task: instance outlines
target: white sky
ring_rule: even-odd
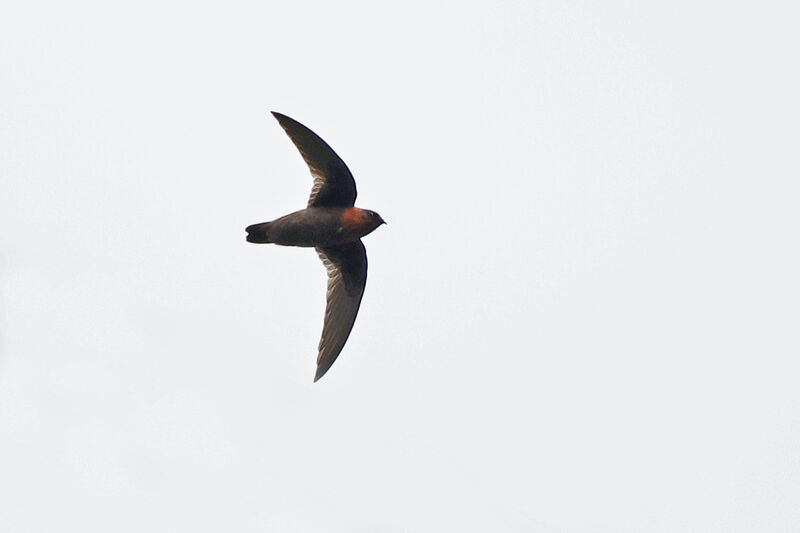
[[[124,8],[109,2],[12,2],[3,6],[0,26],[0,532],[486,532],[783,532],[800,530],[800,299],[798,237],[798,35],[791,3],[526,2],[404,2],[393,7],[371,2],[139,2]],[[390,223],[366,238],[371,270],[359,318],[343,354],[322,381],[312,384],[324,308],[325,272],[314,251],[246,244],[243,227],[304,208],[312,182],[307,168],[268,110],[281,111],[315,129],[343,157],[358,180],[359,206],[376,210]]]

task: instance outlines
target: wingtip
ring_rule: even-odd
[[[326,371],[321,368],[323,367],[318,367],[313,381],[316,383],[318,381],[325,375]]]

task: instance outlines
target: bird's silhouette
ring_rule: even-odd
[[[361,238],[386,222],[375,212],[354,207],[357,192],[354,178],[346,165],[327,143],[305,126],[289,117],[273,111],[274,116],[296,146],[311,171],[314,181],[307,207],[272,221],[252,225],[246,228],[248,243],[271,243],[287,246],[314,247],[328,272],[327,302],[321,339],[319,344],[315,382],[327,372],[341,352],[350,334],[358,312],[365,286],[367,274],[367,256]]]

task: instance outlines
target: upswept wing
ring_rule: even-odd
[[[335,361],[347,341],[357,315],[365,287],[367,272],[367,260],[366,251],[362,241],[358,241],[340,246],[320,248],[316,249],[328,272],[327,302],[322,335],[319,345],[315,382],[325,374]]]
[[[307,207],[348,207],[354,205],[357,193],[354,178],[346,165],[328,144],[312,131],[300,123],[291,118],[276,112],[271,112],[275,117],[298,149],[311,171],[314,181]]]

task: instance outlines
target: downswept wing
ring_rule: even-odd
[[[362,241],[358,241],[340,246],[320,248],[315,248],[328,271],[327,302],[322,335],[319,345],[315,382],[325,374],[335,361],[347,341],[357,315],[365,287],[367,272],[367,260],[366,251]]]
[[[325,141],[305,126],[291,118],[276,112],[272,112],[297,148],[310,169],[314,182],[308,203],[308,207],[348,207],[354,205],[357,193],[354,178],[344,162]]]

